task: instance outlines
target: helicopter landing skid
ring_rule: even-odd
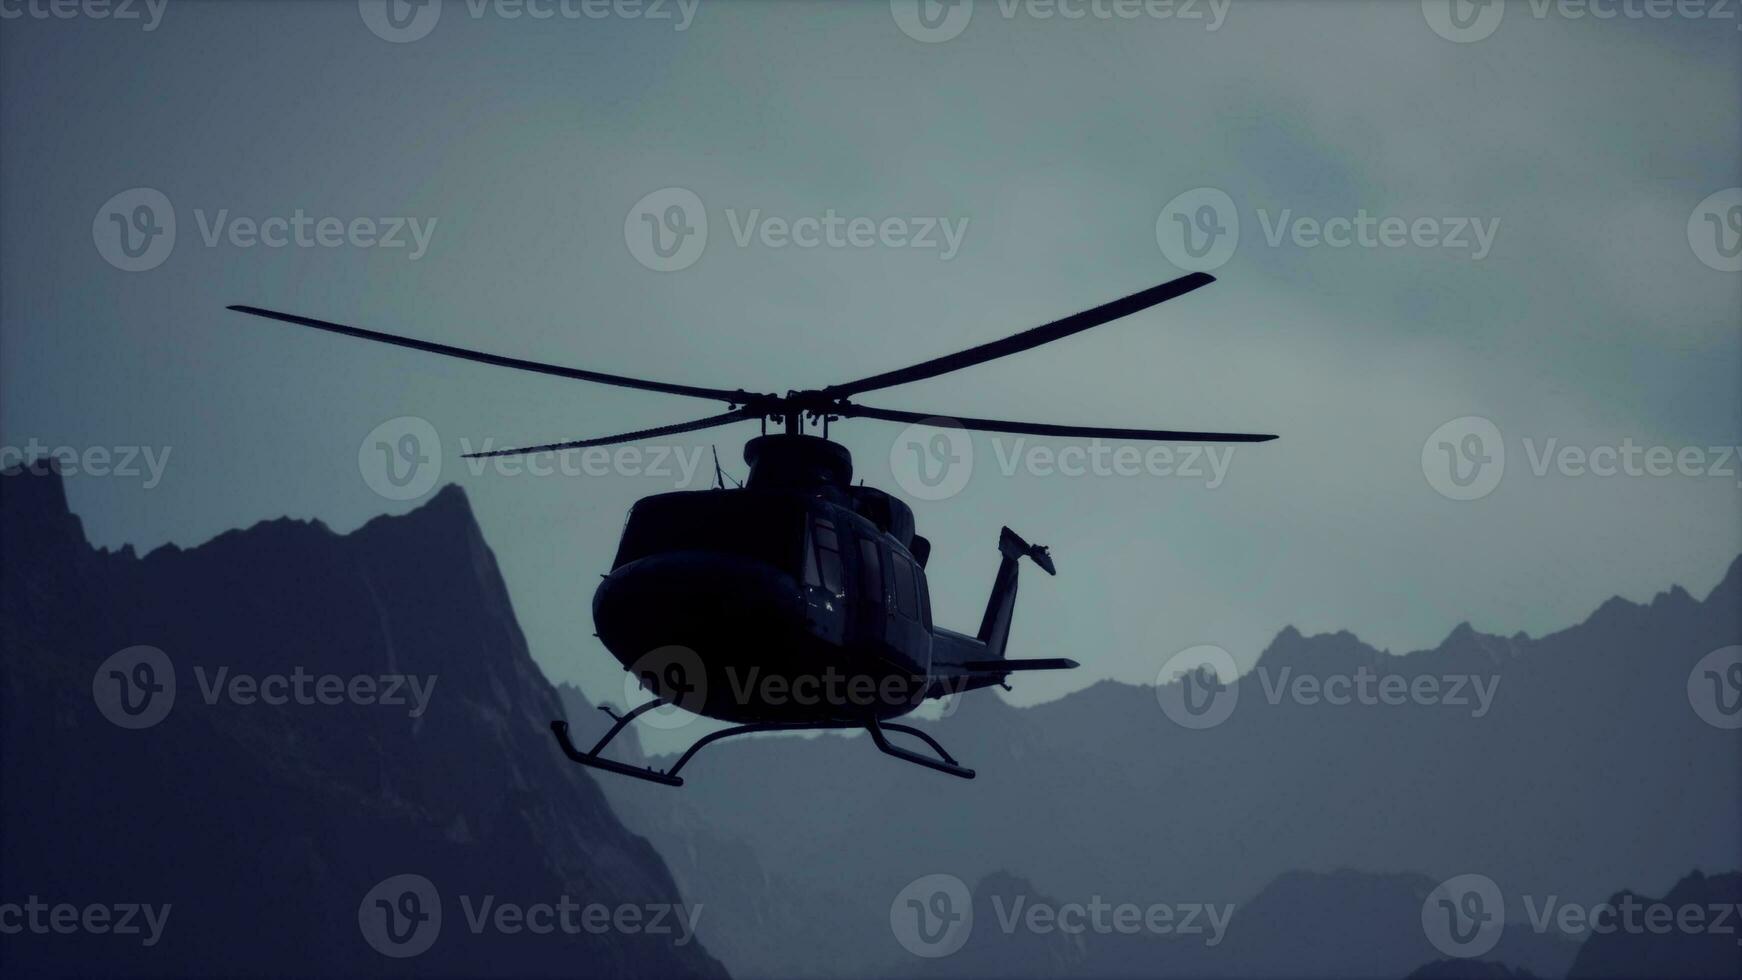
[[[682,786],[685,782],[677,774],[699,750],[709,744],[732,736],[762,732],[827,730],[860,727],[849,723],[764,723],[740,725],[704,735],[689,747],[668,771],[636,766],[601,757],[600,753],[628,723],[641,714],[666,703],[657,700],[646,703],[619,717],[606,706],[600,707],[615,719],[615,724],[589,751],[581,752],[570,739],[568,722],[559,720],[551,722],[551,728],[562,751],[571,761],[613,773],[669,786]],[[879,751],[898,759],[964,779],[975,779],[975,771],[960,765],[934,738],[919,730],[903,724],[882,723],[872,718],[865,725]],[[923,740],[937,755],[936,759],[888,742],[885,729],[911,735]]]

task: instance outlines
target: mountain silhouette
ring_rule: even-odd
[[[1683,878],[1659,900],[1625,891],[1608,898],[1609,905],[1619,908],[1629,896],[1645,906],[1660,904],[1677,911],[1698,908],[1711,931],[1673,929],[1661,933],[1654,931],[1660,926],[1642,915],[1634,921],[1644,923],[1644,931],[1623,929],[1590,935],[1567,974],[1570,980],[1589,978],[1631,978],[1635,980],[1660,977],[1713,978],[1742,976],[1742,872],[1708,876],[1695,872]],[[1722,923],[1713,912],[1726,907]]]
[[[1016,709],[990,691],[963,698],[945,718],[918,722],[980,770],[975,782],[955,787],[880,758],[851,735],[758,738],[708,747],[681,795],[615,780],[605,790],[665,856],[685,893],[721,907],[701,933],[734,974],[857,976],[891,942],[886,919],[890,900],[913,879],[944,872],[969,882],[1008,871],[1061,901],[1231,902],[1248,912],[1265,891],[1293,872],[1421,875],[1432,882],[1467,873],[1487,875],[1508,895],[1552,895],[1585,905],[1602,901],[1622,882],[1665,891],[1689,868],[1742,869],[1742,731],[1709,725],[1690,705],[1690,675],[1702,656],[1742,641],[1741,560],[1704,599],[1674,587],[1645,603],[1609,599],[1578,625],[1542,637],[1490,635],[1463,623],[1435,648],[1396,656],[1345,632],[1314,636],[1284,629],[1238,683],[1236,705],[1223,723],[1199,731],[1180,726],[1160,706],[1170,687],[1102,682],[1049,703]],[[1321,957],[1289,954],[1293,941],[1250,953],[1252,963],[1292,975],[1406,974],[1439,957],[1417,939],[1383,958],[1364,954],[1353,940]],[[1363,671],[1404,684],[1438,684],[1439,699],[1333,705],[1296,695],[1299,678],[1353,677]],[[1555,976],[1567,957],[1510,949],[1511,933],[1487,959],[1504,968]],[[604,715],[590,710],[581,734],[603,731]],[[1049,651],[1092,663],[1093,651]],[[791,797],[803,806],[770,808],[767,801]],[[1447,703],[1459,678],[1463,704]],[[1157,650],[1157,671],[1174,651]]]
[[[0,671],[0,784],[0,900],[71,904],[144,903],[171,907],[155,944],[107,930],[10,934],[0,946],[0,971],[9,975],[447,975],[724,976],[699,943],[642,928],[589,931],[580,915],[541,934],[502,914],[503,905],[668,906],[683,901],[657,853],[616,819],[593,780],[560,757],[546,726],[560,711],[557,694],[532,662],[496,565],[460,490],[448,486],[410,515],[379,518],[344,536],[314,522],[274,519],[188,549],[166,546],[145,555],[91,548],[55,474],[39,469],[0,475],[0,529],[6,552],[0,599],[5,656]],[[379,885],[402,875],[418,875],[434,889],[405,905],[395,883],[378,899],[434,937],[425,953],[395,958],[373,947],[363,927]],[[160,650],[167,672],[116,672],[142,685],[121,695],[129,706],[169,706],[157,723],[133,729],[112,722],[99,704],[110,656],[143,645]],[[378,685],[322,691],[312,679],[301,697],[264,679],[296,675]],[[404,688],[392,704],[385,690],[395,675],[424,684],[421,711]],[[174,702],[139,695],[173,676]],[[426,930],[432,906],[441,910],[439,932]]]

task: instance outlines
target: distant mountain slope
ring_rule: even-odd
[[[1293,871],[1488,875],[1508,894],[1555,894],[1567,901],[1597,903],[1622,881],[1666,889],[1689,868],[1742,869],[1742,731],[1707,725],[1689,705],[1689,673],[1704,655],[1742,640],[1742,561],[1702,600],[1674,587],[1644,605],[1612,599],[1575,627],[1542,638],[1491,636],[1461,625],[1436,649],[1398,656],[1371,648],[1348,632],[1310,637],[1285,629],[1239,685],[1236,706],[1225,722],[1201,731],[1180,727],[1159,708],[1157,688],[1104,682],[1048,704],[1018,710],[988,691],[967,696],[949,718],[920,724],[980,775],[961,783],[879,756],[858,736],[754,738],[711,745],[685,769],[688,785],[678,792],[616,779],[603,785],[665,856],[686,893],[723,907],[702,934],[736,974],[858,976],[869,952],[890,947],[887,904],[910,880],[941,872],[972,882],[1001,870],[1021,875],[1060,900],[1250,902],[1277,878]],[[1290,693],[1303,675],[1316,684],[1365,674],[1405,686],[1434,683],[1434,699],[1332,705]],[[1333,972],[1330,960],[1299,959],[1296,967]],[[1436,958],[1425,948],[1398,975]],[[1059,651],[1092,662],[1095,651]],[[1174,650],[1157,649],[1158,670]],[[597,732],[601,719],[576,725]]]
[[[1375,875],[1342,871],[1330,873],[1290,873],[1279,878],[1247,904],[1216,909],[1171,905],[1165,934],[1145,926],[1150,909],[1139,904],[1123,912],[1108,902],[1095,911],[1075,910],[1069,933],[1042,916],[1038,931],[1024,916],[1037,906],[1052,910],[1066,907],[1057,897],[1037,892],[1029,882],[1000,871],[974,885],[971,933],[958,951],[931,960],[891,958],[886,973],[913,972],[929,977],[1060,977],[1135,978],[1160,977],[1278,978],[1283,977],[1401,978],[1438,954],[1419,926],[1420,908],[1436,883],[1420,875]],[[1509,926],[1495,955],[1532,964],[1544,976],[1560,976],[1579,949],[1574,940]],[[1505,970],[1489,963],[1484,970]]]
[[[0,477],[0,638],[0,902],[169,904],[172,908],[156,945],[104,932],[8,934],[0,945],[0,971],[9,975],[430,975],[723,976],[699,943],[623,930],[570,932],[469,926],[467,906],[552,903],[658,906],[682,901],[657,853],[617,821],[592,780],[558,755],[546,727],[559,711],[557,696],[530,658],[493,558],[459,489],[445,488],[419,510],[338,536],[317,523],[273,520],[188,550],[170,547],[140,557],[91,549],[56,476],[13,474]],[[106,719],[93,695],[112,686],[98,667],[115,652],[141,644],[163,650],[175,681],[173,708],[155,725],[130,731]],[[366,941],[360,917],[376,914],[375,897],[408,916],[433,910],[398,887],[371,896],[376,884],[402,873],[427,877],[443,916],[432,946],[422,955],[388,959]],[[322,703],[311,679],[300,702],[288,688],[206,690],[224,678],[414,676],[422,679],[426,707],[368,703],[362,687]],[[128,671],[123,677],[162,685],[165,675]]]
[[[1645,908],[1661,904],[1679,915],[1688,909],[1699,909],[1699,926],[1693,929],[1667,928],[1641,911],[1632,920],[1644,930],[1623,928],[1590,936],[1567,974],[1570,980],[1597,978],[1730,978],[1742,976],[1742,872],[1708,876],[1696,873],[1681,880],[1660,899],[1625,892],[1609,897],[1609,904],[1618,908],[1630,897]]]

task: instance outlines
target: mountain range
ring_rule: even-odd
[[[1352,908],[1392,905],[1419,917],[1421,899],[1396,897],[1460,874],[1492,878],[1515,914],[1524,900],[1594,904],[1622,887],[1663,894],[1692,871],[1742,870],[1742,730],[1709,725],[1690,704],[1690,678],[1701,658],[1742,638],[1742,560],[1702,599],[1675,586],[1643,604],[1612,598],[1579,624],[1547,636],[1493,636],[1461,624],[1436,648],[1399,655],[1370,647],[1348,632],[1311,636],[1284,629],[1240,680],[1227,720],[1206,728],[1183,727],[1167,711],[1190,678],[1163,678],[1158,686],[1102,682],[1049,703],[1017,709],[991,691],[966,695],[944,718],[920,724],[980,775],[966,784],[890,761],[856,736],[754,737],[713,744],[687,766],[681,792],[619,779],[603,783],[614,804],[658,846],[686,894],[723,907],[702,934],[737,976],[857,976],[909,971],[919,962],[893,941],[889,904],[912,880],[943,873],[970,884],[1008,873],[1063,902],[1234,903],[1239,915],[1282,905],[1303,922],[1340,910],[1341,935],[1377,936]],[[1213,957],[1191,970],[1222,975],[1401,975],[1433,958],[1417,921],[1398,955],[1308,955],[1290,930],[1263,930],[1257,948]],[[1499,965],[1554,976],[1568,968],[1579,936],[1564,943],[1498,949]],[[603,719],[570,688],[571,719],[586,734]],[[1100,975],[1093,957],[1064,958],[1076,976]],[[1387,702],[1384,686],[1425,694]]]
[[[0,475],[0,641],[0,903],[19,905],[21,929],[0,939],[0,972],[9,975],[448,975],[725,976],[700,943],[670,926],[695,908],[684,902],[657,852],[619,822],[594,781],[561,758],[546,727],[560,709],[556,693],[531,659],[495,562],[459,489],[448,486],[418,510],[339,535],[316,522],[271,520],[188,549],[168,546],[145,555],[92,548],[67,505],[60,477],[41,468]],[[592,907],[636,917],[632,926],[597,929]],[[136,931],[145,917],[123,906],[154,910],[156,935]]]

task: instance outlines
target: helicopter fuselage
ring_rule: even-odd
[[[650,692],[689,711],[733,722],[846,721],[903,716],[934,694],[933,629],[924,572],[908,544],[856,510],[854,495],[827,488],[751,488],[670,493],[642,500],[631,514],[614,567],[594,593],[593,610],[596,632],[610,651]]]

